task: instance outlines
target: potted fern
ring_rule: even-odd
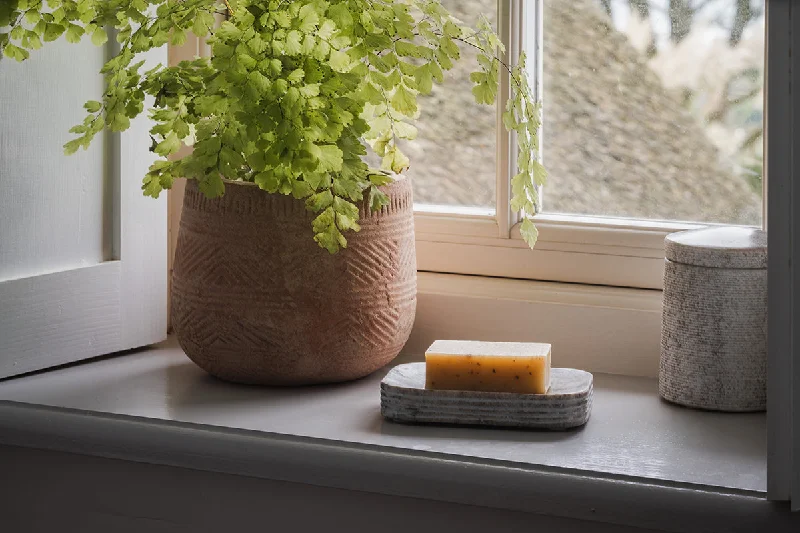
[[[152,150],[161,157],[143,178],[143,194],[156,197],[179,177],[189,178],[174,267],[172,301],[174,329],[186,354],[209,373],[231,381],[268,384],[300,384],[349,380],[368,374],[396,357],[409,335],[417,303],[411,186],[401,173],[410,165],[397,141],[414,139],[419,95],[426,95],[459,58],[459,43],[479,50],[473,89],[478,104],[494,104],[501,67],[510,71],[512,91],[502,122],[519,137],[519,173],[512,179],[512,208],[525,213],[522,235],[532,247],[537,233],[529,216],[535,212],[536,187],[544,181],[544,170],[535,160],[540,110],[526,79],[524,59],[510,67],[498,59],[503,45],[485,20],[473,30],[450,15],[437,0],[192,0],[5,0],[0,7],[0,50],[5,57],[21,61],[45,41],[90,39],[99,46],[107,41],[111,27],[120,49],[102,69],[107,85],[103,100],[86,102],[87,119],[71,130],[77,136],[64,145],[67,155],[87,146],[101,130],[122,131],[147,108],[152,121]],[[182,45],[189,32],[209,40],[213,57],[145,69],[136,54],[167,44]],[[365,161],[368,146],[382,161],[380,168],[371,168]],[[175,156],[183,145],[194,146],[186,156]]]

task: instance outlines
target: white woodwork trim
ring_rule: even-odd
[[[119,183],[121,188],[120,207],[121,312],[122,350],[161,341],[166,337],[167,331],[168,223],[166,198],[153,199],[142,194],[141,180],[156,157],[149,152],[150,140],[148,133],[151,126],[148,118],[141,116],[131,122],[130,130],[121,136],[119,155]]]
[[[443,274],[420,272],[418,276],[418,300],[416,322],[404,352],[420,354],[436,339],[456,338],[477,340],[534,341],[552,343],[558,366],[580,368],[590,371],[634,376],[657,377],[660,349],[661,291]]]
[[[626,287],[652,288],[652,280],[660,279],[663,268],[663,259],[634,258],[600,254],[578,254],[570,252],[548,251],[540,249],[533,251],[522,248],[507,248],[465,244],[435,243],[417,240],[417,251],[420,258],[419,269],[423,271],[535,280],[559,280],[563,282]]]
[[[543,55],[544,47],[543,0],[534,0],[532,1],[522,2],[522,10],[520,24],[520,31],[522,35],[522,41],[521,46],[527,57],[527,68],[529,79],[529,83],[534,92],[535,101],[543,101],[545,97],[544,92]],[[543,150],[545,129],[543,119],[542,124],[538,130],[539,150],[536,156],[541,163],[545,163]],[[541,212],[543,208],[544,194],[543,187],[539,186],[538,190],[539,200],[537,206],[537,212]],[[542,110],[542,118],[544,118],[544,110]],[[516,222],[520,222],[518,216]]]
[[[120,280],[122,268],[120,261],[108,261],[99,264],[58,272],[0,282],[0,330],[3,334],[0,344],[0,377],[20,374],[120,350],[122,336]]]
[[[654,289],[661,289],[663,285],[664,239],[668,233],[712,225],[564,215],[540,215],[535,218],[540,239],[531,251],[520,237],[518,224],[511,228],[510,238],[499,237],[497,220],[478,211],[473,214],[416,212],[415,216],[418,269],[424,271],[605,285]]]
[[[518,64],[522,52],[526,52],[528,63],[527,73],[535,100],[541,99],[543,82],[542,57],[543,24],[542,23],[542,0],[498,0],[498,34],[507,49],[502,58],[507,65],[512,66]],[[515,133],[507,131],[502,120],[502,114],[512,94],[510,73],[504,68],[500,69],[496,119],[496,201],[495,210],[499,238],[509,238],[513,227],[521,221],[520,213],[511,210],[511,179],[517,172],[519,147]],[[539,132],[541,142],[542,128]],[[539,201],[537,208],[542,207]]]
[[[158,156],[150,150],[151,141],[149,131],[153,124],[146,111],[132,120],[129,128],[124,132],[112,135],[112,150],[110,156],[112,163],[112,181],[115,187],[115,208],[116,258],[120,259],[120,329],[121,343],[117,350],[128,349],[158,342],[166,338],[167,330],[168,276],[168,206],[166,198],[154,199],[143,195],[141,187],[142,179]],[[164,46],[137,55],[138,59],[145,61],[144,70],[168,64],[168,47]],[[112,39],[109,45],[115,53],[119,45]],[[152,97],[145,102],[146,109],[152,105]]]
[[[517,166],[517,145],[516,136],[505,129],[502,120],[502,114],[511,96],[511,80],[509,72],[501,67],[499,78],[498,96],[496,104],[496,143],[495,218],[498,238],[508,238],[511,228],[518,218],[516,213],[512,212],[510,208],[511,190],[510,181]],[[522,45],[521,18],[521,0],[498,0],[497,7],[498,35],[506,48],[503,58],[507,65],[513,64],[518,60]]]
[[[100,355],[156,343],[166,338],[167,258],[167,199],[156,200],[143,196],[141,188],[142,179],[157,156],[149,150],[151,121],[145,113],[132,121],[128,130],[117,134],[106,133],[106,192],[111,213],[99,230],[108,238],[109,260],[90,266],[9,280],[0,283],[0,378],[76,361]],[[147,69],[167,62],[167,48],[163,47],[139,55]],[[108,53],[115,53],[119,45],[112,37],[107,46]]]
[[[714,224],[682,223],[567,215],[538,215],[535,220],[540,233],[536,248],[541,245],[550,246],[554,243],[576,245],[576,251],[581,251],[579,246],[590,245],[648,249],[652,251],[646,256],[663,258],[664,238],[672,232],[716,225]],[[496,233],[497,222],[491,217],[482,214],[456,213],[434,213],[420,210],[415,207],[415,225],[418,239],[438,241],[446,235],[450,242],[467,242],[488,244],[485,239],[491,239]],[[527,247],[519,234],[518,224],[512,229],[511,242],[507,239],[497,240],[491,245],[519,248]]]

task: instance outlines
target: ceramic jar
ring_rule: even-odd
[[[760,411],[766,409],[767,261],[767,236],[762,230],[738,227],[686,231],[669,235],[666,239],[666,258],[664,282],[659,392],[664,399],[681,405],[718,411]]]

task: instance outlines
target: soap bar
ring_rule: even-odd
[[[551,345],[543,343],[491,342],[447,340],[437,340],[426,352],[426,389],[482,391],[545,394],[550,387]]]

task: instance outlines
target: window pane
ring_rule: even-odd
[[[461,48],[461,59],[452,70],[446,73],[444,85],[435,85],[431,95],[420,97],[419,104],[418,136],[413,142],[401,144],[401,149],[410,157],[411,165],[408,173],[414,184],[415,203],[495,207],[496,107],[475,104],[469,75],[477,66],[476,52],[465,44]],[[442,4],[457,18],[474,27],[482,14],[495,24],[497,7],[495,0],[443,0]]]
[[[746,224],[760,224],[762,215],[762,98],[764,59],[764,0],[544,0],[544,117],[543,160],[550,173],[542,205],[547,212]]]

